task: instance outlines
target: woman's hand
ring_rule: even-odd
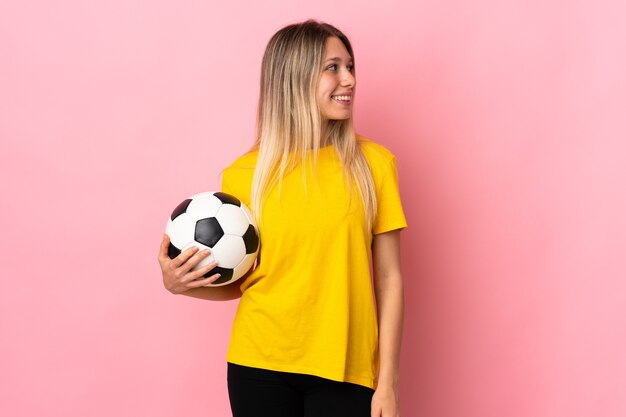
[[[378,386],[373,395],[371,405],[371,417],[400,417],[400,408],[397,388],[393,388],[388,386]]]
[[[215,274],[208,278],[203,279],[199,279],[218,264],[214,261],[195,271],[191,271],[200,261],[210,254],[209,248],[201,251],[196,247],[190,248],[181,253],[174,259],[170,259],[167,252],[170,240],[168,235],[164,234],[159,253],[158,260],[162,271],[164,287],[173,294],[181,294],[193,288],[205,287],[209,285],[219,278],[221,274]]]

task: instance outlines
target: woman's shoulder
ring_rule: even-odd
[[[386,164],[396,157],[388,148],[381,144],[369,138],[359,134],[356,134],[357,143],[358,143],[366,158],[371,164]]]
[[[251,150],[239,156],[235,159],[228,165],[227,165],[225,169],[253,169],[255,168],[258,156],[258,150]]]

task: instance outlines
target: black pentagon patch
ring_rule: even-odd
[[[233,276],[234,270],[229,268],[223,268],[217,266],[211,270],[204,275],[203,276],[204,278],[208,278],[215,274],[219,273],[220,277],[215,281],[211,284],[220,284],[231,280]]]
[[[204,245],[212,248],[221,238],[225,234],[219,223],[215,217],[211,217],[196,221],[194,240]]]
[[[178,256],[181,252],[181,250],[177,248],[170,242],[168,248],[168,255],[170,259],[173,259]]]
[[[250,254],[256,252],[259,244],[259,238],[255,228],[252,224],[248,228],[242,237],[246,248],[246,254]]]
[[[241,206],[241,204],[240,200],[233,196],[232,195],[221,192],[217,192],[213,194],[216,197],[224,204],[231,204],[237,206]]]
[[[186,212],[187,209],[192,200],[193,199],[186,199],[175,208],[171,215],[171,220],[174,221],[177,217]]]

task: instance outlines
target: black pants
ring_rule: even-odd
[[[244,366],[228,363],[227,375],[229,396],[233,417],[371,417],[371,401],[374,390],[368,387],[350,383],[335,381],[311,375],[274,371]]]

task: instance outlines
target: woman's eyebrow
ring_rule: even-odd
[[[326,60],[326,62],[331,61],[339,61],[343,60],[339,57],[332,57],[334,58],[330,58]],[[351,56],[348,61],[352,61],[352,60]]]

